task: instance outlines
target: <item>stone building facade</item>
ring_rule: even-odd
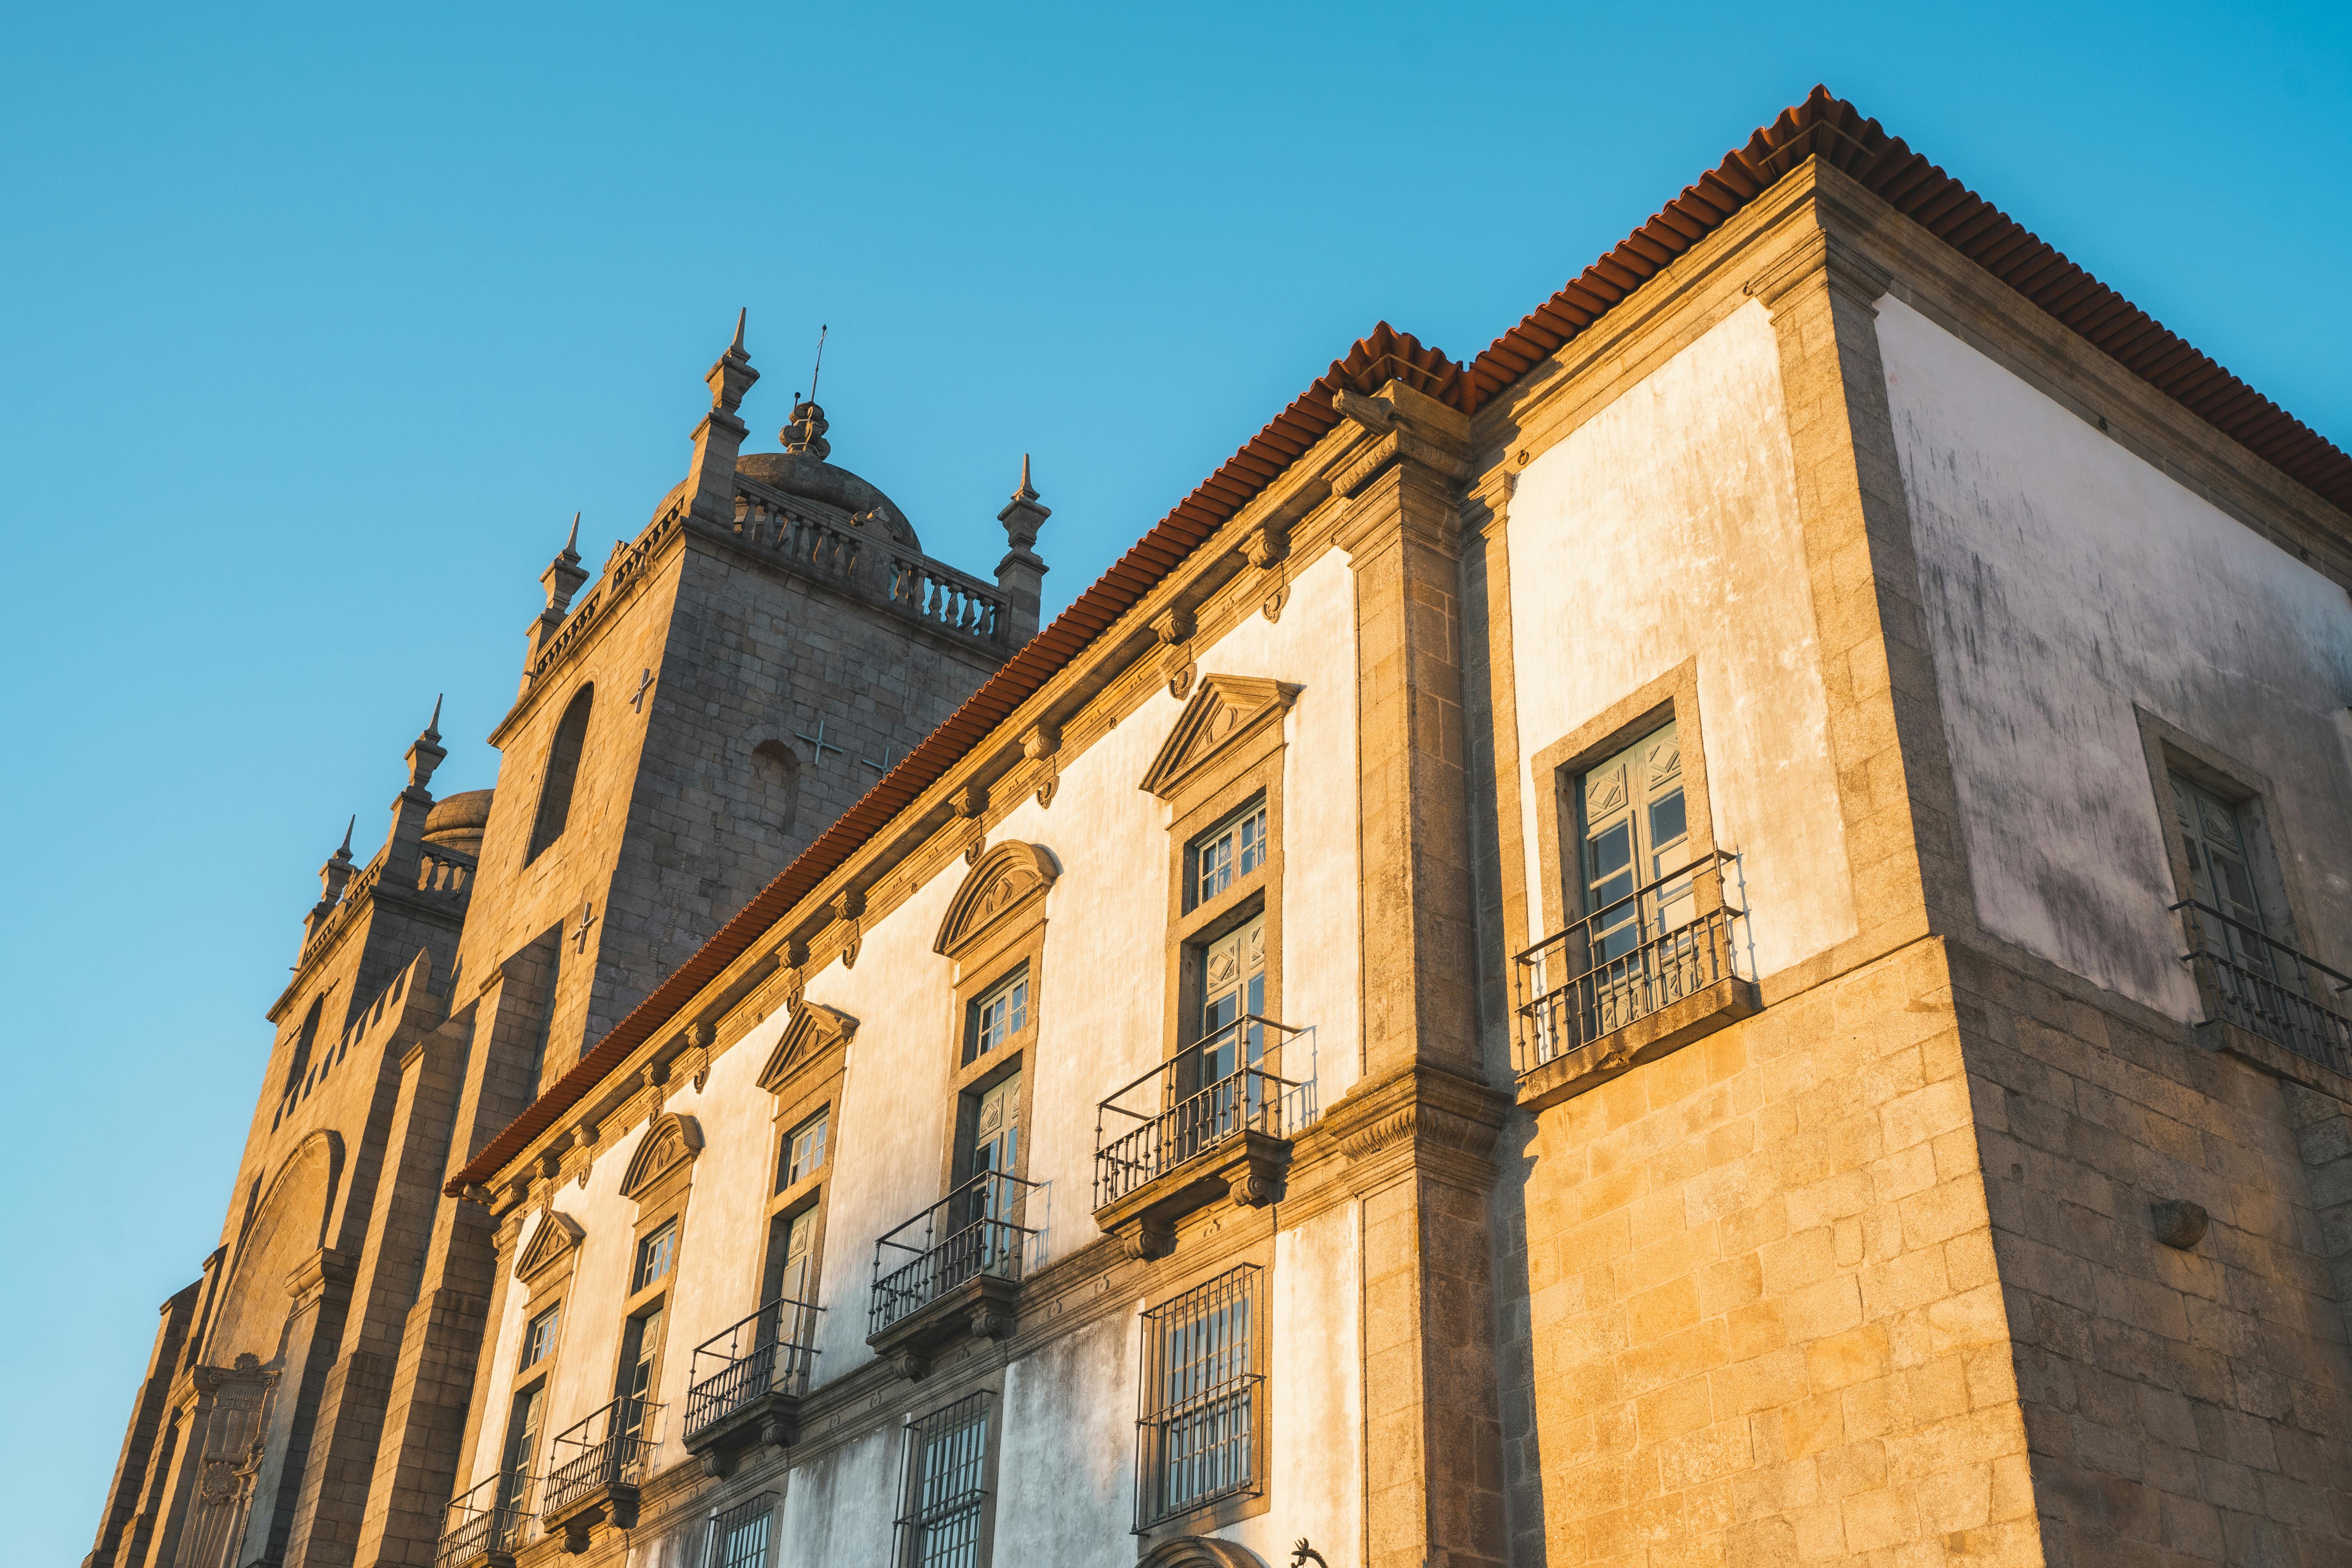
[[[630,943],[593,983],[563,967],[582,884],[518,878],[498,924],[442,918],[467,1020],[439,999],[435,936],[390,984],[378,1057],[447,1103],[438,1205],[406,1184],[371,1218],[396,1315],[284,1242],[274,1198],[246,1205],[205,1282],[173,1300],[100,1546],[105,1562],[611,1563],[679,1568],[1187,1565],[2338,1563],[2352,1557],[2352,462],[1839,100],[1817,89],[1468,363],[1383,326],[1360,342],[761,887],[691,860],[705,813],[757,766],[696,686],[650,823],[681,837],[640,902],[596,883]],[[331,1546],[300,1498],[273,1536],[255,1502],[236,1557],[171,1508],[200,1426],[299,1434],[308,1494],[352,1498],[354,1547]],[[518,760],[562,753],[561,683],[501,728]],[[364,1375],[383,1437],[340,1470],[331,1436]],[[257,1175],[333,1163],[257,1125]],[[292,1295],[227,1306],[254,1255]],[[480,829],[483,868],[529,837],[521,811]],[[666,946],[688,889],[724,922]],[[1027,484],[1006,512],[1016,573],[1034,530]],[[540,1017],[570,1018],[579,1054],[536,1050]],[[555,584],[534,659],[572,635]],[[616,646],[598,684],[643,669],[681,675]]]
[[[800,403],[777,452],[746,452],[738,406],[755,379],[740,327],[710,371],[711,410],[695,431],[689,474],[589,583],[572,537],[541,575],[545,603],[529,623],[520,692],[489,738],[502,755],[497,788],[434,798],[440,710],[412,748],[383,847],[362,867],[346,842],[324,866],[292,979],[268,1015],[278,1032],[218,1250],[167,1305],[90,1561],[121,1568],[429,1561],[447,1499],[493,1285],[491,1229],[481,1210],[440,1197],[446,1176],[643,999],[1035,632],[1043,562],[1031,548],[1046,511],[1026,482],[1003,514],[1013,543],[992,584],[928,557],[906,516],[873,484],[831,463],[823,409]]]

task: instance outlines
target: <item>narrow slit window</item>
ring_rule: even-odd
[[[584,738],[593,702],[593,685],[583,685],[563,711],[551,743],[525,862],[529,864],[562,835],[566,826],[579,767],[584,749]]]

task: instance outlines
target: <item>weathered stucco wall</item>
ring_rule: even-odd
[[[1033,1267],[1056,1262],[1100,1238],[1090,1214],[1097,1102],[1161,1058],[1171,849],[1168,805],[1139,786],[1185,705],[1162,690],[1083,752],[1066,757],[1049,808],[1025,796],[989,829],[989,841],[1042,844],[1063,868],[1048,898],[1034,1014],[1026,1174],[1045,1186],[1027,1215],[1045,1226]],[[961,1035],[951,964],[932,945],[968,868],[955,858],[902,903],[864,921],[856,964],[831,963],[805,978],[805,996],[858,1019],[832,1110],[815,1380],[819,1386],[871,1364],[866,1309],[876,1239],[938,1199],[950,1121],[950,1082]],[[1359,1007],[1353,575],[1336,551],[1298,571],[1278,623],[1253,616],[1194,655],[1201,671],[1273,678],[1302,688],[1285,721],[1284,1021],[1310,1026],[1323,1105],[1354,1081]],[[997,1563],[1095,1563],[1132,1546],[1139,1300],[1008,1364],[1003,1373],[995,1557]],[[1360,1532],[1360,1380],[1356,1217],[1345,1205],[1277,1236],[1267,1289],[1271,1481],[1281,1509],[1229,1529],[1273,1560],[1303,1531],[1324,1542],[1352,1542]],[[756,1308],[776,1152],[775,1102],[756,1080],[788,1020],[779,1013],[718,1056],[701,1089],[675,1079],[665,1109],[696,1117],[707,1140],[693,1172],[661,1368],[664,1440],[655,1469],[677,1466],[692,1347]],[[553,1201],[587,1233],[574,1259],[544,1431],[556,1433],[611,1397],[637,1206],[618,1187],[646,1130],[638,1126],[599,1148],[585,1186],[564,1181]],[[900,1440],[894,1424],[799,1464],[782,1479],[793,1561],[880,1561],[898,1500]],[[500,1448],[527,1309],[526,1291],[511,1287],[494,1334],[493,1379],[471,1474],[488,1475]],[[959,1373],[945,1365],[919,1391],[928,1409]]]
[[[1845,859],[1774,329],[1761,305],[1745,306],[1537,458],[1520,475],[1508,514],[1518,734],[1528,759],[1695,656],[1717,843],[1741,854],[1758,967],[1768,976],[1854,933],[1857,921]],[[1552,784],[1522,762],[1523,839],[1528,849],[1529,931],[1546,931],[1541,891],[1550,872],[1538,863],[1537,813],[1554,809]]]
[[[2164,835],[2133,707],[2261,771],[2277,793],[2264,803],[2301,933],[2319,956],[2341,966],[2352,956],[2352,784],[2340,719],[2352,696],[2352,605],[2342,589],[1896,300],[1882,300],[1878,325],[1979,916],[1991,931],[2110,989],[2187,1020],[2197,994],[2182,964]]]

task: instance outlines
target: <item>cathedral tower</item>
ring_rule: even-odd
[[[813,399],[795,403],[779,451],[745,454],[740,403],[756,380],[739,321],[734,340],[706,374],[712,404],[693,432],[689,469],[634,539],[616,544],[592,586],[572,533],[541,574],[517,700],[488,737],[501,754],[497,787],[435,800],[426,786],[444,754],[436,717],[414,744],[384,847],[362,868],[345,844],[324,865],[294,979],[269,1015],[279,1029],[220,1247],[198,1282],[168,1301],[90,1564],[237,1568],[250,1563],[339,1564],[430,1561],[491,1286],[480,1208],[439,1202],[441,1183],[609,1029],[1035,631],[1042,563],[1030,549],[1045,510],[1025,480],[1003,516],[1011,549],[993,584],[928,557],[906,515],[874,484],[829,462],[828,420]]]

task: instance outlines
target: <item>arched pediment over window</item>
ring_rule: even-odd
[[[530,1240],[518,1256],[513,1275],[520,1281],[530,1281],[572,1256],[577,1249],[585,1234],[583,1228],[567,1214],[551,1207],[544,1209]]]
[[[859,1020],[827,1005],[803,1001],[759,1076],[759,1085],[773,1090],[794,1068],[839,1042],[845,1044],[855,1036]]]
[[[1247,1548],[1237,1543],[1211,1537],[1187,1536],[1172,1538],[1160,1542],[1140,1558],[1137,1568],[1266,1568],[1264,1559]]]
[[[935,951],[950,957],[959,956],[979,940],[1045,896],[1061,872],[1051,852],[1037,845],[1013,840],[986,852],[967,875],[949,908],[935,943]]]
[[[621,1184],[621,1196],[635,1198],[656,1182],[698,1156],[705,1142],[698,1120],[688,1114],[667,1113],[654,1118],[631,1161]]]

